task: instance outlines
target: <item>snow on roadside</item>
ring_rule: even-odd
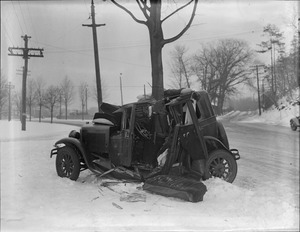
[[[300,115],[299,108],[299,104],[295,104],[296,100],[292,101],[294,102],[288,100],[284,98],[285,99],[282,99],[278,102],[279,104],[278,108],[274,107],[274,106],[269,109],[265,111],[261,110],[261,115],[259,116],[258,110],[253,112],[254,111],[232,111],[224,115],[218,117],[221,119],[226,119],[231,120],[240,121],[244,123],[261,123],[273,125],[287,126],[288,128],[290,125],[290,119]],[[299,101],[298,97],[299,91],[297,90],[294,95],[295,95],[295,99]]]
[[[219,179],[210,179],[204,182],[208,190],[204,197],[203,202],[192,203],[173,198],[169,198],[149,193],[142,190],[142,183],[124,183],[115,179],[98,178],[89,171],[84,171],[76,182],[60,178],[55,173],[55,159],[49,158],[51,148],[56,140],[68,135],[69,131],[79,127],[54,124],[27,122],[27,131],[21,131],[21,126],[19,122],[13,122],[0,121],[1,181],[1,231],[93,231],[97,230],[106,231],[161,231],[165,230],[196,231],[251,231],[280,230],[299,231],[299,211],[294,202],[294,197],[292,193],[286,193],[284,185],[279,183],[273,188],[259,186],[253,189],[246,189],[223,181]]]

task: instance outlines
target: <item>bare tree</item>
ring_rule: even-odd
[[[2,73],[2,69],[0,72],[0,119],[2,119],[2,112],[3,108],[5,105],[7,101],[7,91],[6,87],[7,81],[3,74]]]
[[[66,76],[63,81],[61,85],[62,96],[65,107],[65,118],[67,121],[68,111],[68,107],[71,103],[73,99],[74,93],[74,87],[70,79]]]
[[[59,94],[60,90],[59,87],[51,85],[52,86],[48,87],[47,91],[46,91],[44,100],[45,102],[45,107],[49,109],[50,110],[51,122],[52,124],[53,120],[53,116],[55,105],[58,103],[59,99]]]
[[[109,94],[106,87],[107,87],[105,80],[106,79],[101,79],[102,93],[103,101],[106,101],[108,99],[109,95]],[[97,90],[96,85],[94,85],[90,88],[88,88],[88,92],[89,96],[91,96],[93,100],[95,100],[97,103]]]
[[[35,91],[36,93],[36,84],[34,79],[29,78],[27,82],[27,92],[26,101],[28,106],[29,112],[29,119],[31,122],[32,114],[32,107],[34,106],[36,98]]]
[[[167,44],[175,41],[181,37],[188,29],[191,25],[193,21],[195,14],[198,2],[197,0],[178,1],[176,4],[177,8],[169,14],[162,18],[162,0],[152,0],[148,1],[142,0],[136,0],[137,5],[143,15],[144,19],[140,19],[131,11],[123,5],[119,4],[116,0],[111,0],[111,2],[129,14],[133,19],[136,22],[144,25],[148,28],[150,40],[150,50],[152,73],[152,95],[156,100],[163,98],[164,89],[163,84],[163,73],[162,52],[162,48]],[[187,23],[180,32],[176,35],[167,39],[164,38],[163,27],[163,23],[180,11],[187,8],[188,6],[192,6],[190,17]]]
[[[18,114],[20,118],[20,122],[22,119],[22,99],[21,95],[22,96],[21,92],[14,92],[13,97],[13,101],[18,113]]]
[[[191,71],[196,75],[201,88],[209,92],[212,99],[212,100],[216,100],[217,94],[217,90],[219,86],[219,83],[217,79],[217,71],[211,64],[213,57],[213,50],[208,46],[203,46],[201,50],[200,50],[194,55],[193,59],[193,63],[191,66]]]
[[[200,73],[195,73],[205,86],[208,82],[208,91],[213,97],[217,106],[218,113],[222,113],[225,97],[236,92],[237,91],[236,86],[241,83],[246,81],[249,77],[248,72],[248,67],[253,57],[253,53],[246,42],[242,40],[232,39],[219,40],[217,43],[210,43],[199,51],[199,52],[194,59],[194,71],[200,71]],[[198,64],[203,70],[195,69]]]
[[[271,87],[273,95],[275,96],[277,91],[277,78],[278,80],[276,73],[276,52],[279,53],[283,51],[284,49],[284,43],[281,41],[284,39],[283,34],[276,25],[272,24],[268,24],[268,25],[264,27],[263,34],[263,36],[267,36],[268,38],[264,41],[263,41],[259,44],[258,44],[261,48],[262,49],[257,52],[264,53],[270,50],[271,56],[271,61],[270,70],[272,79],[271,80]]]
[[[36,88],[35,95],[38,107],[39,107],[39,122],[41,122],[42,114],[42,108],[44,104],[45,98],[44,100],[45,96],[45,84],[44,79],[40,78],[39,77],[36,81]]]
[[[87,107],[88,93],[88,84],[85,82],[81,82],[79,86],[79,95],[81,104],[82,112],[82,120],[84,120],[85,108],[86,107]],[[86,109],[86,114],[87,112],[87,108]]]
[[[189,58],[186,57],[187,49],[186,47],[181,45],[177,45],[171,53],[172,60],[171,63],[171,71],[173,75],[171,79],[171,81],[172,87],[177,88],[190,88],[190,78],[191,74],[189,66]]]

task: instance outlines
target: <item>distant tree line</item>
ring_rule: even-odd
[[[189,56],[185,54],[187,50],[184,46],[177,46],[172,54],[173,54],[172,71],[173,87],[180,88],[189,87],[191,84],[191,79],[196,78],[196,82],[201,86],[198,88],[208,91],[209,94],[217,112],[222,114],[225,98],[228,96],[236,93],[238,84],[246,81],[249,77],[249,65],[253,58],[253,52],[245,41],[234,39],[224,39],[215,42],[211,42],[203,45],[201,47],[196,53]]]
[[[69,112],[69,108],[75,101],[76,92],[78,93],[82,112],[82,120],[88,112],[87,105],[90,97],[92,96],[92,100],[96,100],[96,91],[94,87],[89,91],[87,82],[83,81],[77,86],[74,85],[72,80],[66,75],[58,85],[48,85],[42,77],[35,78],[28,78],[27,83],[26,95],[27,111],[27,119],[31,121],[34,111],[36,112],[34,117],[38,117],[40,122],[44,116],[50,117],[52,123],[54,117],[68,119]],[[7,79],[1,71],[0,88],[0,119],[2,119],[4,115],[8,115],[8,92],[7,85],[8,83]],[[11,93],[11,99],[12,110],[16,115],[21,116],[21,91],[14,89]]]
[[[283,96],[287,96],[292,97],[292,91],[300,85],[297,81],[299,66],[299,42],[297,32],[292,42],[290,51],[286,52],[283,35],[275,25],[267,25],[264,29],[264,38],[268,39],[261,42],[257,51],[251,49],[246,41],[238,39],[222,39],[217,41],[201,44],[199,49],[192,54],[188,54],[187,46],[177,45],[171,53],[171,58],[170,69],[172,74],[170,77],[170,87],[177,88],[189,88],[192,84],[198,88],[208,91],[212,101],[218,114],[222,114],[224,106],[225,99],[239,92],[239,84],[244,83],[257,90],[256,73],[250,67],[257,64],[257,54],[260,53],[270,52],[270,63],[264,65],[259,74],[260,94],[264,100],[268,99],[269,105],[276,104],[277,100]]]

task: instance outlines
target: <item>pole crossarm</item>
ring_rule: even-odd
[[[7,84],[6,83],[5,88],[11,89],[14,89],[15,87],[15,85],[14,85],[9,82],[9,84]]]
[[[250,66],[251,68],[256,70],[256,67],[265,67],[265,65],[253,65],[255,66]]]
[[[107,26],[105,25],[107,24],[82,24],[82,26],[93,27]]]
[[[24,48],[14,47],[10,47],[8,48],[9,54],[7,55],[12,56],[20,56],[24,57],[26,55],[29,57],[44,57],[43,54],[44,49],[40,48],[26,48],[28,49]],[[21,51],[23,53],[16,53],[17,51]],[[33,52],[31,55],[30,52]],[[36,52],[39,52],[37,55]]]

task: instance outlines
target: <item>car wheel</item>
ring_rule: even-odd
[[[66,177],[70,179],[75,181],[78,179],[80,171],[80,162],[78,156],[76,152],[73,148],[66,146],[58,150],[56,160],[56,169],[58,176],[62,177]]]
[[[215,150],[210,153],[206,163],[206,172],[207,170],[209,176],[212,177],[217,177],[222,179],[230,183],[232,183],[234,180],[237,174],[237,165],[236,161],[230,152],[222,149],[217,149],[219,150]]]
[[[297,127],[293,121],[291,119],[290,124],[291,128],[294,132],[295,131],[297,130]]]

